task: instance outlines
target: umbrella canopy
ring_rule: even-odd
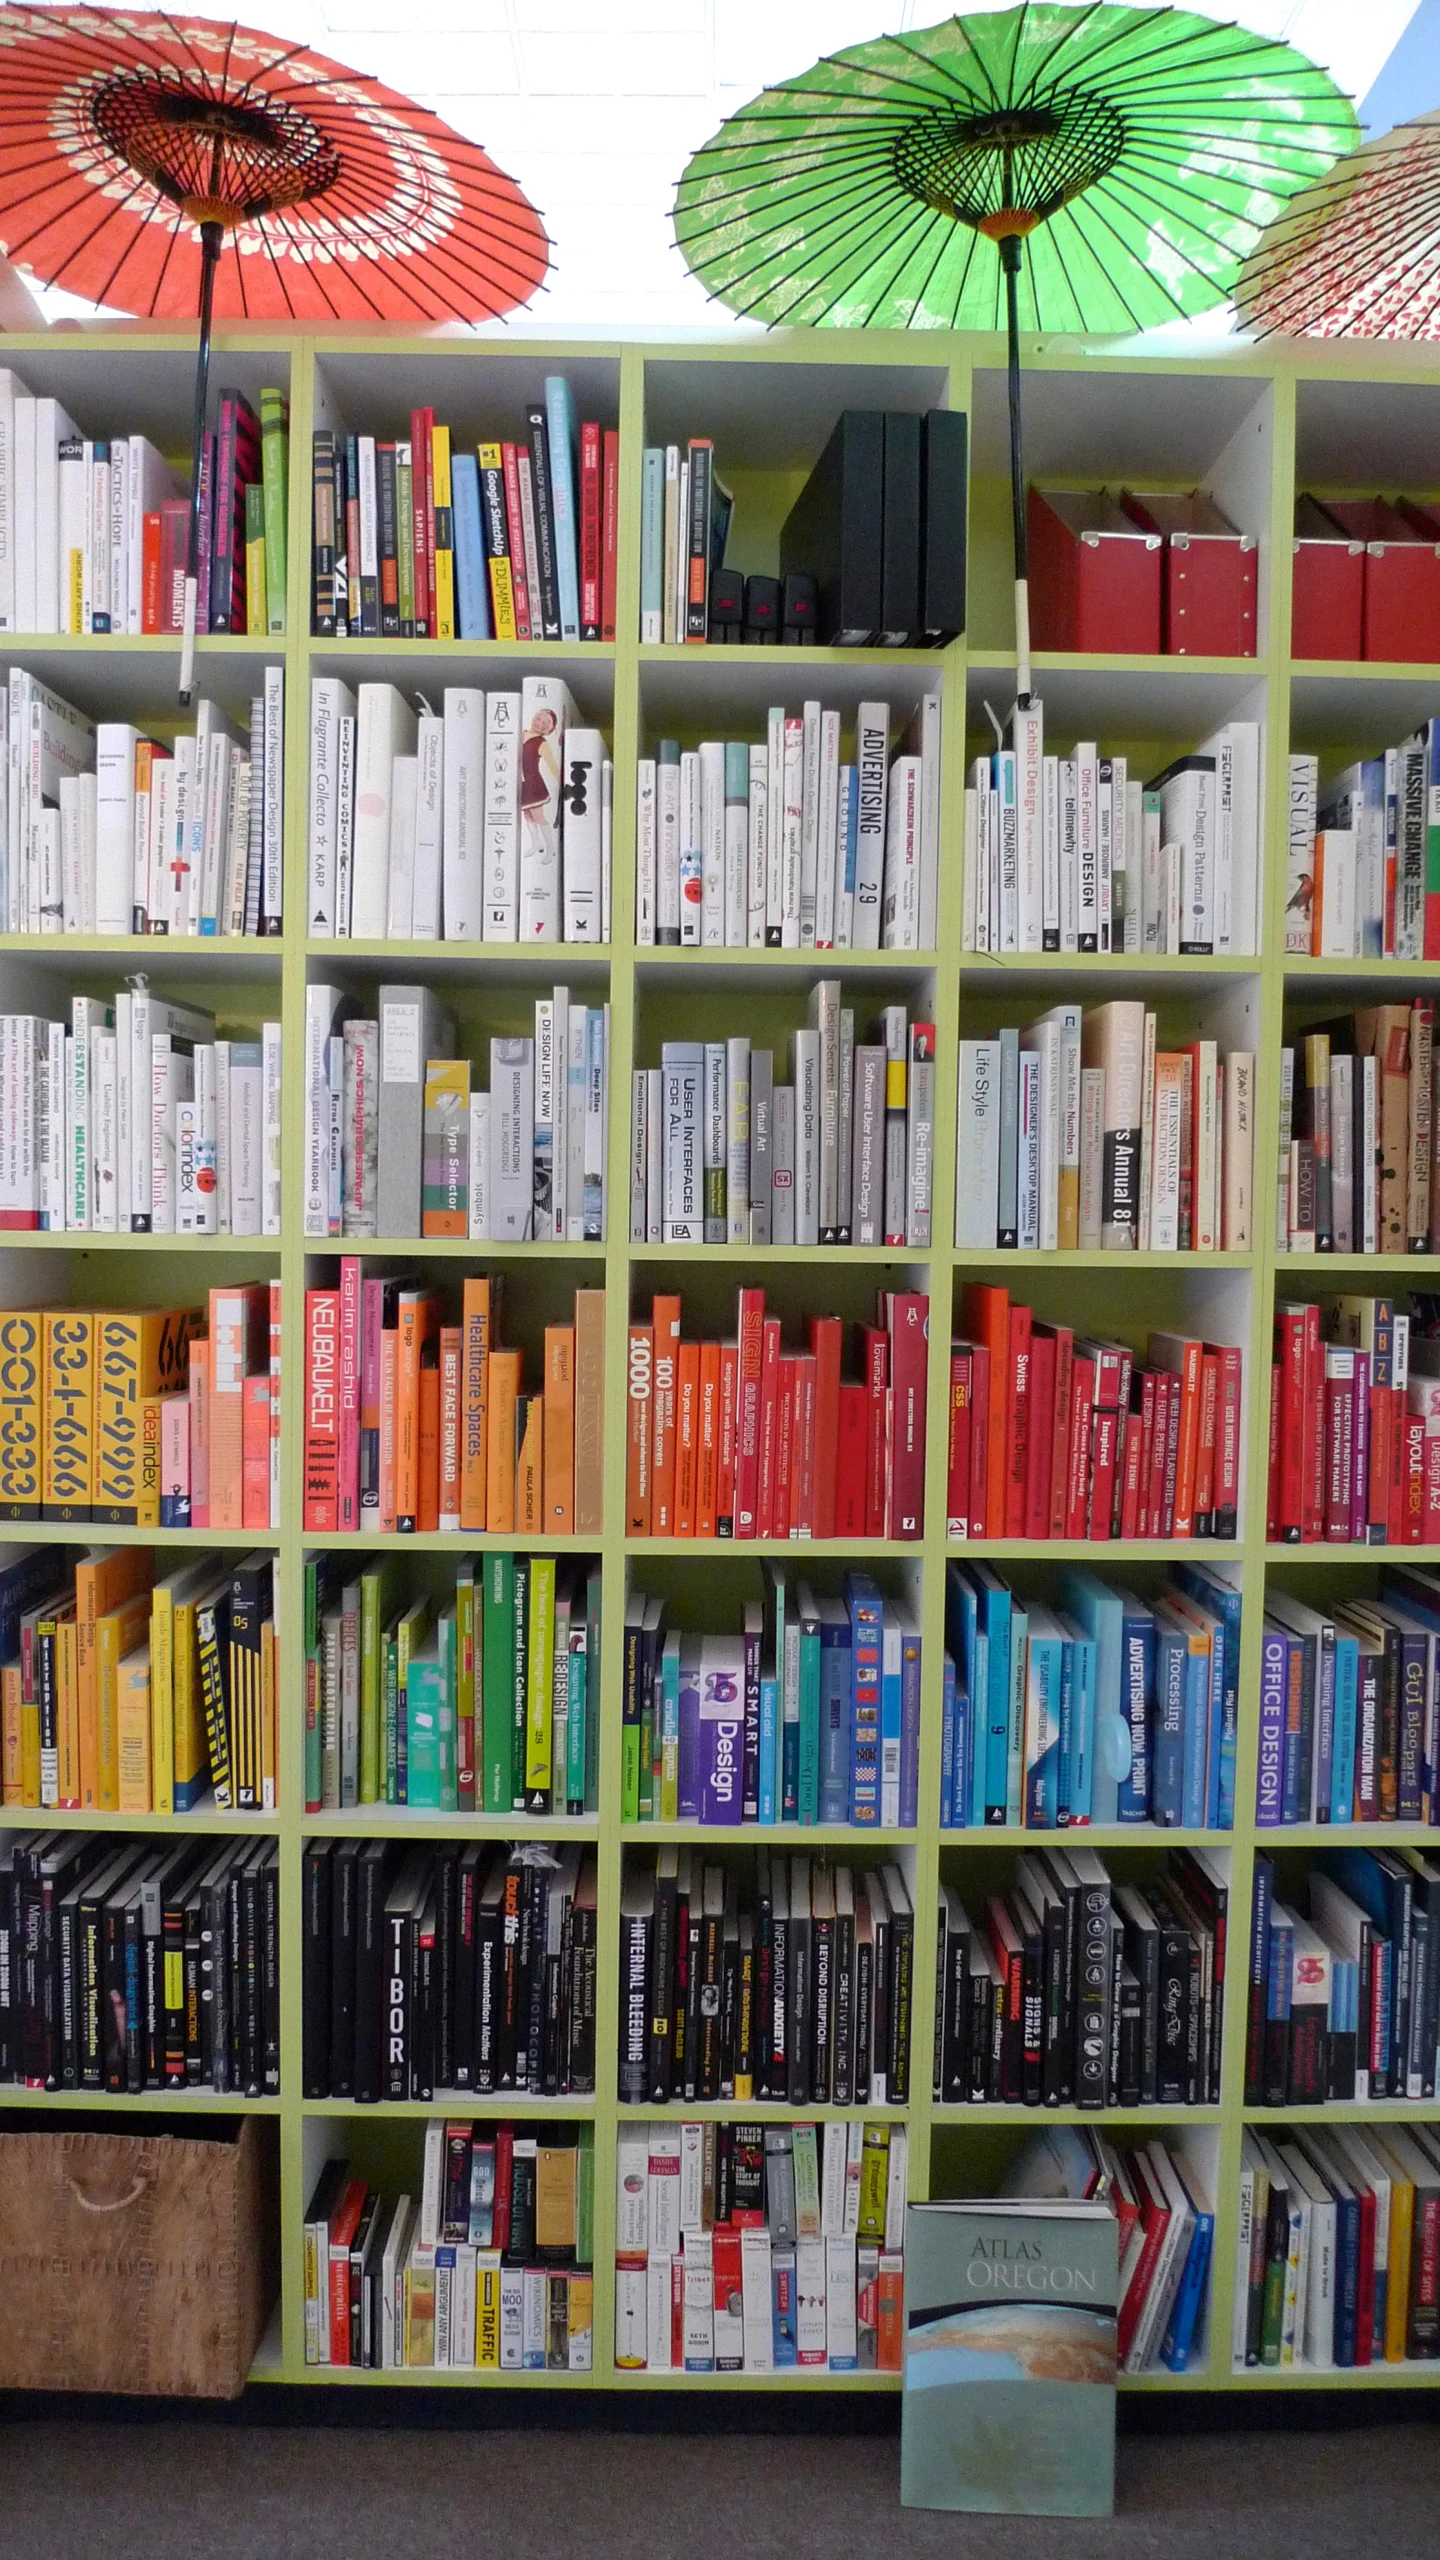
[[[1292,202],[1267,230],[1241,272],[1232,296],[1243,319],[1261,332],[1424,340],[1440,339],[1440,115],[1440,110],[1406,121],[1352,152]]]
[[[193,319],[200,300],[206,222],[233,236],[238,254],[215,277],[213,311],[221,319],[471,322],[500,318],[529,299],[546,275],[550,249],[539,215],[484,150],[390,88],[314,52],[242,26],[139,12],[6,6],[0,13],[0,250],[42,281],[135,314]]]
[[[1008,330],[1017,635],[1021,700],[1029,699],[1028,599],[1019,377],[1019,329],[1118,331],[1196,316],[1222,302],[1264,223],[1349,146],[1358,130],[1352,107],[1326,75],[1290,46],[1183,10],[1025,0],[1022,6],[856,46],[750,102],[691,161],[680,180],[673,217],[678,244],[699,280],[736,312],[775,323],[879,327],[996,328]]]

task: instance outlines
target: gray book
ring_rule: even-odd
[[[819,1032],[807,1029],[793,1034],[794,1084],[794,1243],[804,1246],[821,1242],[820,1193],[822,1104],[821,1095],[821,1040]]]
[[[703,1042],[670,1042],[662,1044],[661,1059],[663,1123],[663,1242],[668,1243],[702,1243],[704,1239],[703,1164],[701,1126],[705,1057]]]
[[[883,1047],[868,1044],[856,1049],[854,1064],[854,1103],[851,1152],[852,1166],[850,1213],[851,1240],[858,1245],[876,1247],[883,1243],[884,1196],[886,1056]]]
[[[818,1234],[815,1240],[832,1244],[838,1241],[840,1006],[840,980],[826,977],[813,984],[809,993],[808,1026],[818,1041]]]
[[[999,1034],[1000,1074],[999,1187],[996,1243],[1003,1248],[1015,1248],[1018,1242],[1019,1053],[1019,1027],[1002,1028]]]
[[[837,1156],[837,1242],[848,1245],[853,1238],[851,1221],[854,1078],[854,1008],[842,1008],[839,1017],[839,1078]]]
[[[771,1160],[772,1164],[772,1242],[777,1245],[795,1245],[795,1094],[793,1086],[778,1085],[773,1088]]]
[[[750,1242],[755,1245],[769,1244],[772,1234],[773,1053],[752,1048],[750,1058]]]
[[[490,1045],[490,1145],[489,1234],[492,1241],[526,1241],[533,1235],[534,1043],[530,1038],[492,1039]]]
[[[927,1032],[922,1040],[912,1033],[907,1089],[907,1187],[906,1242],[909,1247],[928,1248],[931,1242],[934,1166],[935,1061],[933,1035]]]
[[[444,1011],[435,990],[416,984],[385,984],[379,990],[379,1078],[376,1231],[382,1239],[418,1237],[421,1231],[424,1081],[427,1059],[454,1054],[454,1019]]]
[[[722,1040],[705,1042],[703,1118],[704,1243],[724,1244],[727,1237],[727,1209],[728,1095],[726,1042]]]

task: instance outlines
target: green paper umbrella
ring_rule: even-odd
[[[693,157],[679,183],[673,217],[678,244],[694,274],[735,312],[775,324],[986,329],[1008,327],[1020,695],[1029,698],[1028,608],[1019,397],[1019,330],[1137,330],[1198,315],[1220,304],[1265,225],[1359,137],[1354,109],[1326,74],[1289,45],[1184,10],[1024,0],[1024,5],[854,47],[754,99]]]

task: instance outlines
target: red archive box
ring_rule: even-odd
[[[1366,661],[1433,662],[1440,658],[1440,527],[1423,533],[1392,503],[1379,499],[1328,499],[1325,507],[1344,533],[1365,543],[1362,656]]]
[[[1162,645],[1167,654],[1254,657],[1256,646],[1257,547],[1254,537],[1239,532],[1207,492],[1139,492],[1122,489],[1119,501],[1128,518],[1141,529],[1162,536]]]
[[[1291,656],[1295,659],[1358,660],[1361,655],[1365,574],[1365,543],[1346,536],[1332,514],[1308,493],[1296,500],[1293,554]]]
[[[1117,502],[1103,490],[1041,490],[1030,487],[1027,514],[1032,642],[1036,649],[1092,653],[1159,654],[1161,649],[1161,538],[1132,524]]]

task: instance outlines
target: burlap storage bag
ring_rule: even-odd
[[[4,2387],[233,2398],[243,2388],[276,2293],[278,2192],[274,2125],[248,2116],[189,2138],[126,2130],[0,2129],[0,2385]]]

